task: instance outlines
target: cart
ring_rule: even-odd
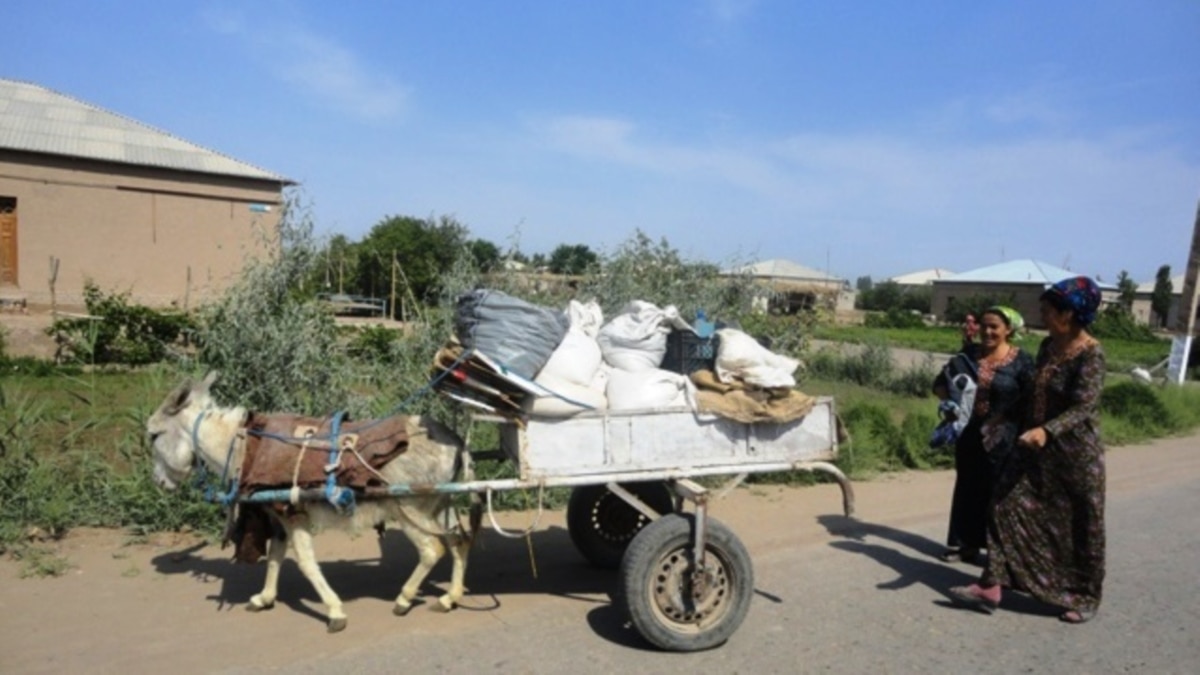
[[[829,473],[842,488],[844,514],[854,513],[853,487],[833,463],[838,451],[838,424],[833,398],[818,398],[808,415],[789,423],[743,423],[714,415],[698,413],[687,407],[629,411],[588,411],[569,417],[513,417],[474,415],[474,421],[500,424],[500,448],[471,454],[507,458],[517,466],[518,477],[453,485],[454,491],[486,492],[490,517],[492,491],[573,487],[567,510],[568,531],[575,546],[595,566],[620,569],[617,601],[640,634],[653,645],[669,651],[697,651],[722,644],[737,630],[747,614],[753,593],[753,567],[746,548],[732,531],[709,514],[709,502],[728,493],[752,473],[800,470]]]
[[[847,478],[832,462],[838,452],[838,423],[833,398],[820,397],[804,417],[785,423],[745,423],[683,407],[625,411],[587,411],[568,417],[473,414],[472,422],[500,424],[499,449],[467,449],[473,459],[494,458],[511,460],[518,469],[515,478],[459,481],[436,485],[398,484],[364,489],[361,498],[385,498],[432,494],[485,494],[492,528],[508,535],[495,521],[490,499],[495,492],[517,489],[573,488],[567,510],[568,531],[575,546],[595,566],[620,569],[617,601],[637,630],[651,644],[669,651],[697,651],[721,645],[737,630],[747,614],[753,593],[753,568],[748,551],[732,531],[707,513],[710,502],[728,493],[752,473],[802,470],[830,474],[842,489],[844,514],[853,515],[855,495]],[[238,499],[251,502],[326,499],[324,488],[308,488],[293,494],[288,490],[264,490]]]

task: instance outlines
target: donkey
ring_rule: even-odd
[[[467,556],[475,529],[447,528],[442,525],[454,514],[448,495],[430,494],[361,501],[351,514],[341,513],[325,502],[306,502],[285,516],[273,508],[264,508],[274,525],[267,551],[267,572],[263,590],[251,598],[246,608],[251,611],[271,609],[276,601],[279,571],[290,544],[300,569],[327,607],[327,630],[332,633],[343,630],[348,625],[342,602],[322,575],[313,550],[313,536],[324,528],[336,528],[356,533],[372,526],[380,530],[388,523],[396,524],[418,550],[419,562],[394,602],[393,613],[403,617],[412,607],[422,582],[449,548],[453,561],[450,590],[438,598],[435,608],[448,612],[456,607],[463,594]],[[153,450],[155,482],[164,489],[175,489],[200,461],[219,475],[229,460],[248,415],[244,407],[219,407],[209,391],[218,374],[211,371],[199,384],[186,380],[170,393],[146,423]],[[426,417],[404,417],[408,433],[408,448],[378,470],[389,484],[441,484],[455,480],[458,466],[468,466],[462,440],[450,429]],[[472,513],[471,526],[478,524],[477,515]]]

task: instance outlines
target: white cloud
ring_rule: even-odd
[[[205,25],[216,32],[242,41],[272,75],[296,89],[328,106],[368,120],[393,118],[403,113],[408,103],[409,91],[386,74],[374,69],[351,50],[335,41],[297,24],[284,24],[273,20],[252,23],[238,10],[210,8],[202,14]]]

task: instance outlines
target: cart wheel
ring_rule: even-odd
[[[670,514],[650,523],[632,542],[624,558],[617,599],[621,602],[634,626],[647,641],[662,649],[672,651],[697,651],[721,645],[737,630],[748,612],[753,592],[753,570],[749,555],[741,542],[728,528],[710,517],[707,521],[704,569],[695,571],[693,538],[694,514]]]
[[[566,516],[569,534],[575,546],[588,561],[600,568],[617,569],[629,544],[650,519],[602,485],[589,485],[574,488],[568,504]],[[671,513],[674,508],[672,493],[664,482],[641,482],[620,484],[661,515]]]

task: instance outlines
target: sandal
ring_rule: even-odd
[[[944,562],[953,563],[962,562],[962,555],[959,549],[948,549],[939,555],[939,559]]]
[[[955,549],[951,548],[943,552],[939,557],[943,562],[953,563],[964,562],[970,564],[976,563],[980,558],[980,553],[978,548],[965,548]]]
[[[987,591],[977,584],[972,584],[968,586],[960,586],[952,587],[949,591],[951,598],[963,606],[975,609],[990,615],[998,608],[1000,602],[999,597],[998,587],[991,587],[997,589],[996,599],[988,598]]]
[[[1096,616],[1096,610],[1065,610],[1059,617],[1060,621],[1071,624],[1082,624],[1087,622]]]

